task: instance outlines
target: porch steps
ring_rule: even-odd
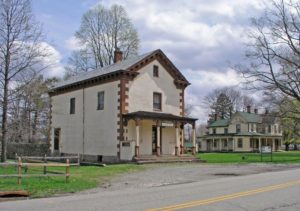
[[[151,155],[145,155],[137,157],[136,158],[135,156],[133,160],[138,164],[143,164],[160,163],[164,163],[189,162],[204,162],[204,161],[194,156],[190,155],[182,155],[178,156],[166,155],[159,156]]]

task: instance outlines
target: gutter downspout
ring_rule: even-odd
[[[83,88],[82,99],[83,97],[83,106],[82,104],[83,109],[82,116],[83,114],[82,119],[82,141],[83,139],[82,144],[82,159],[83,159],[85,152],[85,88]]]

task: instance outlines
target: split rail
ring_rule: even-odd
[[[29,177],[65,177],[65,180],[67,184],[69,182],[70,174],[70,167],[73,166],[79,166],[80,164],[80,158],[78,154],[78,156],[56,157],[50,157],[46,156],[46,155],[42,157],[24,156],[17,156],[16,154],[16,161],[14,162],[0,163],[0,167],[8,167],[12,166],[16,167],[16,174],[8,174],[4,175],[4,174],[0,175],[0,178],[4,178],[15,177],[17,178],[17,184],[21,185],[22,181],[22,178]],[[35,167],[43,167],[43,173],[37,174],[32,174],[28,173],[28,170]],[[49,167],[64,167],[65,171],[64,172],[60,171],[54,171],[49,169]],[[55,162],[51,162],[51,163],[48,161],[62,161],[60,160],[65,160],[65,162],[63,163]],[[76,161],[76,163],[70,163],[71,159]],[[23,168],[24,172],[22,170]]]

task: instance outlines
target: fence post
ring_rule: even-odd
[[[80,165],[80,154],[78,152],[78,156],[77,154],[78,157],[77,162],[79,168]]]
[[[66,165],[67,163],[66,170],[66,183],[70,182],[69,181],[70,171],[70,164],[69,159],[66,159]]]
[[[18,163],[18,156],[16,152],[15,155],[15,163]],[[19,166],[16,166],[16,171],[18,167]]]
[[[47,172],[47,167],[45,165],[43,170],[44,172],[45,175]],[[47,158],[45,153],[44,158],[44,162],[46,165],[47,161]]]
[[[22,174],[21,176],[22,172],[22,164],[21,157],[19,157],[18,160],[18,175],[17,184],[20,185],[21,184]]]

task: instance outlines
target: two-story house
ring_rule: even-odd
[[[262,146],[270,146],[275,152],[281,148],[282,133],[279,119],[271,115],[267,112],[264,114],[258,114],[257,109],[254,109],[254,113],[251,113],[251,108],[249,105],[247,108],[247,112],[236,112],[228,119],[218,119],[217,115],[215,115],[215,119],[208,126],[208,134],[204,136],[200,137],[200,141],[199,143],[200,147],[199,150],[204,151],[239,151],[243,152],[260,151]]]
[[[195,152],[195,118],[184,117],[184,90],[190,83],[160,49],[132,58],[123,60],[122,51],[116,50],[115,55],[115,63],[100,69],[79,75],[57,84],[50,90],[51,104],[51,132],[50,136],[52,152],[68,154],[80,154],[84,159],[102,162],[126,160],[145,155],[179,155],[183,153],[183,130],[185,124],[191,124],[193,128],[193,144]]]

